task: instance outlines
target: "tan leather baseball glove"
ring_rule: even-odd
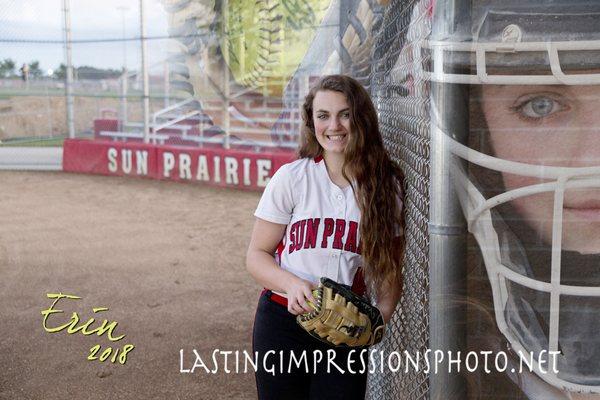
[[[380,311],[370,303],[366,298],[359,296],[346,287],[326,278],[321,278],[319,287],[312,292],[317,304],[309,304],[315,309],[311,312],[297,316],[297,322],[312,336],[322,341],[335,346],[366,346],[375,344],[381,341],[385,328],[384,320]]]

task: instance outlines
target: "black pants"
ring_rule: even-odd
[[[259,400],[284,399],[364,399],[365,394],[368,364],[367,347],[349,348],[340,348],[332,347],[312,337],[296,323],[295,316],[288,312],[287,308],[269,299],[271,292],[267,292],[260,297],[255,318],[253,334],[253,352],[258,352],[256,379]],[[306,359],[305,363],[301,357],[304,352]]]

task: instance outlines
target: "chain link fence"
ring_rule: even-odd
[[[0,20],[4,22],[0,28],[0,139],[3,145],[59,145],[68,134],[65,83],[66,68],[65,55],[65,14],[62,0],[33,0],[26,2],[5,0],[0,8]],[[99,118],[115,118],[124,113],[124,121],[142,121],[142,96],[140,18],[139,2],[110,1],[101,3],[71,2],[69,9],[72,45],[74,112],[75,137],[91,137],[93,133],[93,120]],[[149,69],[151,112],[162,108],[170,102],[176,101],[177,91],[169,88],[167,59],[168,42],[166,12],[159,1],[145,0]]]
[[[372,98],[378,109],[381,129],[385,145],[393,159],[400,165],[405,174],[406,240],[407,245],[404,268],[404,282],[403,293],[397,313],[391,322],[387,337],[377,350],[383,352],[385,365],[384,372],[369,376],[369,399],[428,399],[428,375],[422,370],[409,369],[405,372],[403,363],[399,371],[393,373],[387,366],[387,357],[393,352],[407,352],[412,355],[425,354],[429,341],[428,294],[429,287],[428,264],[429,238],[428,230],[429,214],[429,97],[425,77],[420,76],[414,65],[428,63],[428,58],[414,59],[412,50],[427,31],[421,25],[428,23],[427,9],[422,6],[423,2],[395,0],[386,7],[374,27],[370,82]]]

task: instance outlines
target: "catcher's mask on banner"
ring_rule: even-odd
[[[451,155],[453,179],[469,229],[476,239],[481,250],[491,284],[497,325],[515,351],[533,355],[536,375],[554,386],[571,392],[600,393],[600,131],[600,117],[596,117],[600,98],[600,78],[600,2],[570,0],[475,0],[437,3],[433,12],[433,25],[443,23],[418,50],[431,55],[431,64],[420,71],[435,85],[471,85],[468,101],[471,112],[469,139],[462,142],[456,139],[467,135],[451,131],[437,118],[453,105],[432,100],[432,133]],[[560,352],[556,359],[558,374],[552,371],[552,358],[543,355],[550,351]]]

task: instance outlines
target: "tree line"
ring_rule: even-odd
[[[74,79],[114,79],[120,77],[122,73],[122,71],[114,69],[102,69],[89,66],[73,67]],[[9,58],[0,61],[0,77],[5,78],[19,77],[22,73],[22,67],[17,65],[15,61]],[[41,78],[44,74],[40,66],[39,61],[35,60],[28,63],[27,62],[29,78]],[[66,65],[62,63],[55,69],[50,77],[60,80],[66,79]]]

